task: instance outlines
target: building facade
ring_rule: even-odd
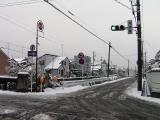
[[[45,72],[45,67],[49,65],[56,57],[59,57],[57,55],[45,54],[43,55],[42,56],[38,58],[38,72],[43,73]]]
[[[1,48],[0,51],[0,75],[8,75],[9,73],[9,61],[8,63],[9,58],[2,50]]]
[[[65,77],[69,77],[70,73],[69,66],[70,62],[68,58],[66,57],[57,57],[52,61],[45,67],[45,71],[46,71],[52,75],[52,76]]]
[[[80,64],[79,62],[80,58],[78,56],[74,56],[74,58],[71,63],[70,65],[70,69],[72,74],[76,74],[77,76],[81,76],[82,72],[83,69],[83,74],[84,76],[88,76],[91,75],[91,57],[89,56],[85,56],[83,57],[84,63],[85,64]]]

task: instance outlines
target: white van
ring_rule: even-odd
[[[160,68],[152,68],[151,70],[146,73],[146,78],[151,95],[153,93],[160,93]]]

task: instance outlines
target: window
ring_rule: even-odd
[[[40,60],[42,61],[39,61],[40,66],[41,65],[45,65],[45,61],[44,60]]]

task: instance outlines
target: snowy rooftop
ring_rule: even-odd
[[[150,72],[160,72],[160,68],[152,68]]]
[[[56,57],[53,61],[49,63],[49,65],[45,67],[46,70],[51,69],[58,69],[60,67],[61,63],[66,57]]]
[[[99,65],[95,65],[97,66],[91,66],[91,69],[96,70],[102,69],[101,68],[101,66]]]
[[[19,57],[17,58],[13,58],[16,62],[20,63],[24,60],[26,59],[23,57]]]
[[[0,78],[6,78],[15,79],[18,78],[14,76],[2,75],[1,74]]]
[[[18,74],[29,75],[29,73],[27,72],[18,72]]]

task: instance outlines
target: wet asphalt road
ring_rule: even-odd
[[[124,94],[124,91],[136,80],[130,79],[125,80],[114,83],[104,85],[95,87],[91,87],[80,91],[64,95],[60,94],[56,96],[39,96],[35,97],[31,96],[0,95],[0,120],[160,120],[160,105],[147,102],[130,97]]]

